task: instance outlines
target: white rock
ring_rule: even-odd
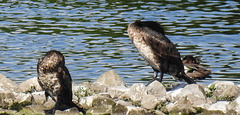
[[[18,90],[18,85],[16,83],[9,79],[5,76],[2,74],[0,74],[0,82],[1,80],[0,85],[0,92],[4,91],[5,93],[5,91],[14,92],[20,92],[19,88]]]
[[[159,98],[154,95],[144,95],[142,100],[141,103],[141,107],[142,107],[146,109],[152,109],[156,108],[157,105],[162,103],[167,100],[164,98]]]
[[[155,95],[157,97],[164,97],[165,96],[167,91],[166,92],[166,88],[162,85],[163,84],[159,82],[155,80],[156,81],[154,81],[150,84],[147,86],[147,93],[151,95]]]
[[[135,102],[139,101],[139,103],[142,99],[144,95],[147,95],[147,91],[145,85],[141,83],[135,83],[137,84],[133,84],[129,91],[125,92],[123,95],[122,94],[120,98],[123,99],[125,98],[130,99]]]
[[[125,86],[125,84],[121,77],[113,70],[110,70],[110,71],[103,73],[94,83],[93,81],[92,88],[92,89],[97,90],[103,92],[107,92],[109,87],[124,86]]]
[[[12,92],[6,91],[1,91],[0,94],[0,106],[2,107],[11,105],[14,101],[15,100],[15,96]]]
[[[93,83],[98,82],[102,84],[107,85],[109,87],[120,86],[124,86],[125,84],[121,77],[113,70],[111,70],[109,71],[104,73]]]
[[[38,82],[37,77],[32,77],[34,78],[31,78],[25,81],[20,84],[19,85],[20,90],[23,92],[25,92],[31,90],[32,87],[34,87],[36,91],[42,91],[42,89]]]
[[[116,98],[119,97],[124,93],[130,90],[131,89],[124,87],[126,86],[118,86],[114,87],[110,87],[108,88],[108,92],[112,98]]]
[[[228,109],[233,110],[235,110],[239,115],[240,113],[240,96],[238,96],[234,101],[229,104]]]
[[[218,101],[218,102],[211,105],[209,106],[211,107],[205,109],[212,110],[218,110],[223,112],[224,113],[228,112],[227,111],[227,105],[230,103],[227,101]]]
[[[233,98],[237,98],[237,97],[240,93],[240,88],[238,86],[234,85],[234,83],[230,81],[215,81],[215,82],[209,85],[208,87],[212,87],[214,86],[213,96],[220,98],[223,98],[224,101],[224,98],[228,98],[229,97]]]
[[[139,107],[130,106],[126,106],[128,111],[127,111],[126,115],[145,115],[146,113],[146,112],[143,108]]]
[[[171,102],[176,102],[176,101],[180,104],[190,104],[194,106],[201,105],[201,104],[205,104],[206,102],[206,98],[205,93],[203,89],[203,88],[196,84],[190,84],[192,85],[188,85],[183,88],[178,89],[173,91],[168,92],[167,95],[167,96]]]
[[[29,93],[25,94],[27,93],[17,93],[19,94],[15,95],[16,99],[15,98],[15,102],[19,102],[20,103],[25,101],[30,102],[32,102],[32,95]]]
[[[79,104],[84,108],[88,109],[92,107],[93,100],[97,97],[95,96],[87,96],[89,97],[84,97],[80,98]]]
[[[36,104],[40,105],[44,104],[44,103],[46,100],[45,95],[45,91],[41,91],[39,92],[33,92],[32,94],[34,101]],[[50,98],[50,97],[49,96],[49,98]]]

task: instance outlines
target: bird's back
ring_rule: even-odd
[[[40,85],[51,97],[56,96],[57,96],[57,99],[55,97],[55,100],[59,99],[66,98],[66,99],[62,101],[66,101],[65,100],[69,101],[71,100],[72,102],[72,94],[71,77],[69,72],[65,65],[64,58],[62,54],[60,52],[56,51],[49,51],[44,57],[40,59],[39,60],[37,67],[38,77],[38,81]]]
[[[181,60],[180,55],[174,44],[165,36],[163,28],[157,22],[147,21],[136,21],[132,23],[131,23],[128,28],[128,33],[132,42],[133,42],[135,46],[146,61],[155,69],[169,74],[174,75],[178,74],[180,72],[184,71],[183,65]]]

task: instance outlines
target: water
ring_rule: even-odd
[[[238,84],[240,83],[240,14],[240,2],[237,0],[228,1],[196,0],[182,0],[150,1],[137,1],[133,0],[129,1],[107,0],[91,1],[86,0],[70,1],[47,0],[17,1],[14,0],[10,1],[0,1],[0,72],[12,80],[18,83],[37,76],[36,67],[38,59],[44,55],[48,50],[55,49],[61,51],[64,55],[66,59],[66,65],[70,71],[74,82],[93,81],[98,78],[101,74],[113,68],[124,80],[127,84],[138,83],[147,83],[151,78],[153,74],[152,70],[138,53],[136,49],[128,38],[127,29],[128,24],[136,20],[146,20],[157,21],[164,27],[167,36],[172,42],[176,44],[182,56],[187,55],[194,55],[199,56],[202,60],[201,64],[208,68],[212,68],[212,79],[197,81],[200,83],[209,84],[217,80],[232,81]],[[169,82],[175,81],[168,75],[164,75],[164,81]]]

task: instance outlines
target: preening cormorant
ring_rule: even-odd
[[[154,71],[154,75],[153,80],[157,80],[161,82],[163,78],[163,74],[165,73],[169,74],[175,78],[179,80],[184,80],[189,84],[196,83],[195,81],[187,76],[184,71],[184,67],[179,53],[175,46],[165,35],[164,30],[159,23],[152,21],[135,21],[128,26],[128,34],[132,42],[138,50],[141,56],[147,61]],[[161,72],[160,78],[158,80],[157,76],[158,72]]]
[[[75,107],[80,111],[84,113],[84,110],[76,105],[76,104],[72,102],[72,81],[71,76],[66,66],[65,65],[65,60],[63,55],[61,52],[54,50],[50,50],[52,51],[47,52],[45,56],[42,58],[40,58],[37,65],[38,81],[40,85],[45,92],[46,99],[48,99],[48,95],[49,96],[56,102],[54,107],[53,108],[49,110],[45,110],[45,113],[48,114],[55,114],[55,110],[64,110],[73,107]]]
[[[183,62],[185,70],[186,75],[194,79],[200,79],[211,78],[210,73],[211,75],[211,69],[207,69],[204,67],[200,65],[200,59],[196,57],[193,57],[192,55],[188,55],[183,58]]]

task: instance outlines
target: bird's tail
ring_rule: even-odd
[[[196,83],[193,79],[189,77],[183,72],[184,73],[177,76],[175,77],[182,79],[183,79],[189,84],[196,84]]]

